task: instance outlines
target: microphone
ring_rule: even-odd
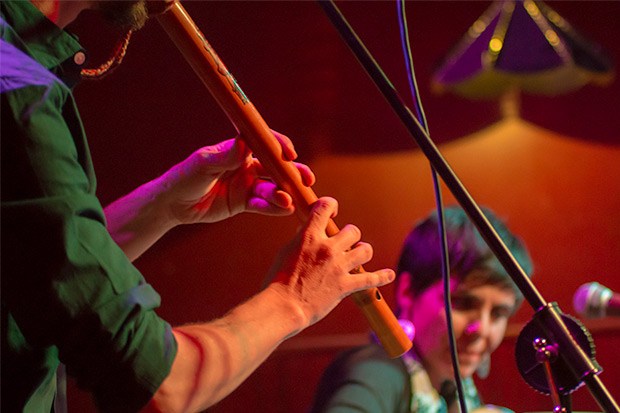
[[[573,306],[576,312],[582,316],[589,319],[602,318],[608,316],[620,316],[620,294],[614,293],[608,288],[596,282],[591,282],[582,285],[575,293],[573,297]]]

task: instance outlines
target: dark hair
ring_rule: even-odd
[[[451,277],[458,277],[461,281],[466,278],[475,270],[476,283],[498,285],[513,291],[519,305],[523,298],[521,293],[508,274],[489,248],[465,213],[460,207],[452,206],[444,208]],[[433,212],[430,216],[416,225],[406,237],[397,267],[397,276],[406,271],[411,274],[411,293],[416,296],[442,278],[442,260],[438,228],[437,213]],[[495,230],[527,274],[531,276],[533,265],[530,257],[522,241],[511,233],[503,222],[488,208],[481,208]]]

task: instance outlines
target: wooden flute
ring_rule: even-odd
[[[303,220],[308,218],[312,205],[318,198],[312,189],[304,185],[299,172],[293,163],[285,158],[280,144],[253,104],[248,99],[209,43],[178,0],[147,1],[149,12],[155,16],[161,25],[236,128],[240,136],[244,140],[277,185],[292,196],[298,216]],[[351,294],[353,299],[368,320],[372,329],[390,357],[399,357],[412,347],[412,343],[376,287]],[[328,236],[333,236],[340,231],[331,218],[326,231]],[[359,267],[356,272],[364,272],[363,268]]]

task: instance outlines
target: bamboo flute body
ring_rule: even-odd
[[[293,198],[299,218],[304,221],[308,218],[312,205],[318,198],[312,189],[304,185],[299,172],[293,163],[284,157],[281,146],[257,110],[245,95],[231,74],[181,4],[176,1],[148,2],[163,4],[165,9],[156,16],[159,22],[209,91],[229,118],[241,136],[278,186],[288,192]],[[411,348],[412,344],[377,288],[372,288],[351,294],[353,299],[368,320],[373,330],[390,357],[399,357]],[[334,221],[330,220],[326,232],[330,237],[340,231]],[[363,268],[359,267],[357,272],[364,272]]]

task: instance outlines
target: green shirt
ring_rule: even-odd
[[[448,413],[447,405],[445,400],[432,386],[428,375],[420,363],[409,353],[401,358],[391,359],[380,345],[374,343],[352,349],[339,356],[326,370],[318,386],[312,413],[326,412],[411,413]],[[472,379],[468,378],[463,381],[466,405],[469,411],[481,406],[481,402]]]
[[[79,77],[79,68],[72,60],[82,50],[76,39],[49,21],[28,1],[2,2],[0,26],[1,157],[2,325],[2,411],[11,412],[23,411],[50,412],[56,391],[55,374],[60,361],[66,365],[68,374],[75,378],[78,385],[92,392],[96,405],[103,411],[136,411],[146,404],[168,374],[177,349],[170,326],[153,312],[160,305],[160,297],[129,261],[107,232],[103,209],[95,195],[95,176],[84,132],[69,85]]]

